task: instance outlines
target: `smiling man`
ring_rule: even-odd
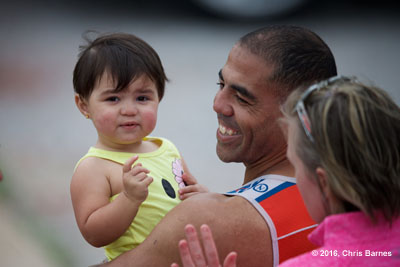
[[[238,266],[273,266],[313,248],[306,235],[316,226],[308,215],[296,186],[294,176],[294,170],[286,158],[286,140],[282,134],[277,120],[281,116],[280,105],[291,91],[301,85],[308,84],[336,75],[336,67],[334,58],[329,48],[315,33],[300,27],[283,25],[266,27],[243,36],[233,47],[229,54],[227,61],[219,73],[219,82],[220,88],[215,97],[213,107],[218,117],[217,142],[216,150],[219,158],[225,162],[242,162],[246,168],[242,187],[225,194],[209,193],[198,194],[185,200],[169,212],[141,245],[110,262],[109,266],[168,266],[173,262],[180,262],[178,247],[179,240],[184,238],[184,226],[189,223],[197,227],[203,224],[208,224],[212,230],[222,260],[231,251],[238,252]]]

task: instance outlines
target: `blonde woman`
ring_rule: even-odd
[[[297,184],[309,214],[319,225],[309,236],[310,240],[317,245],[318,249],[283,262],[281,266],[400,266],[400,109],[384,91],[374,86],[365,85],[354,78],[335,77],[304,89],[298,89],[289,96],[283,108],[285,129],[288,137],[287,157],[295,168]],[[218,254],[215,248],[210,230],[205,224],[200,228],[205,249],[205,257],[202,251],[194,226],[189,225],[184,229],[188,240],[182,240],[179,245],[183,266],[220,266]],[[236,253],[230,253],[226,258],[223,267],[236,267]]]

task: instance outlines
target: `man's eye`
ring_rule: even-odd
[[[111,102],[115,102],[119,101],[119,98],[115,96],[111,96],[113,97],[109,97],[105,100]]]
[[[150,99],[146,96],[139,96],[138,98],[137,96],[137,101],[146,101]]]
[[[224,87],[224,83],[220,82],[217,82],[217,84],[219,87],[219,89],[222,89]]]
[[[244,104],[249,105],[249,102],[245,100],[238,95],[235,95],[235,96],[239,103],[240,103]]]

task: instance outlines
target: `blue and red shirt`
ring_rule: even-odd
[[[273,261],[274,267],[286,260],[316,248],[307,238],[308,235],[317,225],[311,218],[308,213],[297,187],[295,178],[277,175],[265,175],[254,180],[235,190],[225,193],[226,195],[239,196],[244,197],[255,207],[265,220],[270,230],[274,257]]]

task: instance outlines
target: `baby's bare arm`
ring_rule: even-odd
[[[127,194],[119,194],[111,203],[110,200],[112,193],[110,181],[108,174],[110,167],[110,162],[98,158],[90,157],[81,162],[73,175],[71,182],[71,197],[77,223],[80,230],[87,242],[96,247],[100,247],[108,244],[114,241],[122,235],[128,228],[134,218],[142,201],[137,201],[133,198],[127,197]]]

